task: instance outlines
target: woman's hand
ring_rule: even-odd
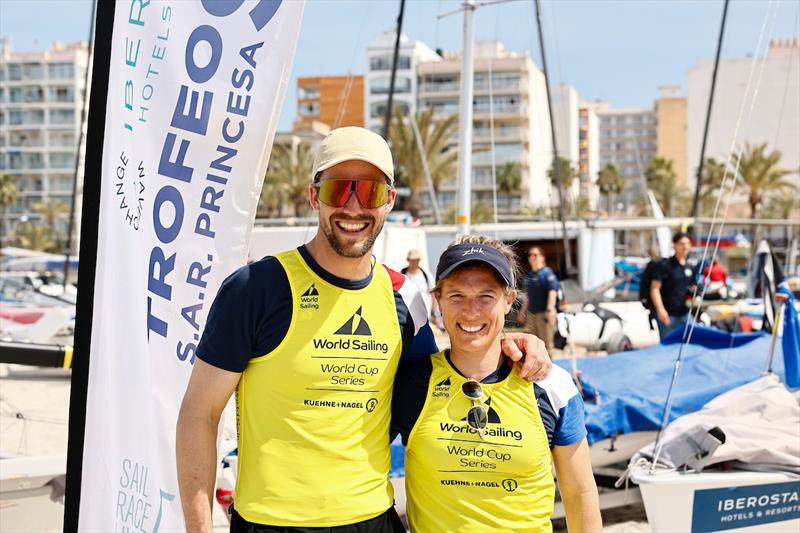
[[[501,341],[501,345],[503,353],[514,361],[522,361],[519,371],[520,376],[530,381],[540,380],[546,378],[549,374],[552,368],[552,363],[544,342],[536,336],[523,333],[506,333],[505,338]]]

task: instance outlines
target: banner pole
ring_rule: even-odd
[[[85,430],[94,295],[97,255],[99,212],[105,123],[115,6],[114,1],[97,1],[93,66],[88,121],[81,225],[78,285],[69,413],[67,461],[63,532],[78,532]]]

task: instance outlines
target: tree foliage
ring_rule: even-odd
[[[410,193],[408,204],[408,210],[417,217],[422,205],[422,196],[429,188],[425,175],[423,165],[413,127],[410,120],[406,119],[398,106],[389,134],[389,140],[394,159],[397,184],[409,187]],[[451,139],[456,135],[457,116],[453,115],[442,119],[434,119],[434,110],[431,108],[416,114],[416,119],[430,174],[434,193],[438,193],[442,184],[455,178],[458,150],[451,145]]]
[[[598,173],[597,185],[601,196],[606,196],[608,212],[611,213],[613,209],[613,195],[619,194],[622,190],[624,182],[617,166],[611,163],[607,163]]]
[[[285,214],[285,207],[290,207],[289,213],[297,217],[306,215],[309,209],[308,198],[308,185],[312,182],[311,170],[313,166],[314,153],[310,144],[306,143],[291,146],[282,144],[275,145],[269,167],[266,174],[259,199],[259,214],[269,216],[281,216]]]
[[[798,187],[784,179],[787,175],[796,174],[779,166],[782,154],[779,150],[774,150],[767,154],[767,144],[752,145],[748,143],[745,147],[738,169],[738,174],[742,184],[748,191],[751,218],[756,218],[766,198],[771,195],[778,194],[798,194]]]

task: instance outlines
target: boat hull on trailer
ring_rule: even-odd
[[[639,467],[631,473],[630,479],[639,486],[650,526],[654,533],[663,532],[690,531],[697,533],[716,531],[748,531],[773,532],[800,531],[800,477],[789,473],[737,471],[695,473],[674,471],[649,473],[646,467]]]

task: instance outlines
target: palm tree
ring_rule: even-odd
[[[579,176],[569,160],[565,158],[558,157],[559,170],[561,182],[565,191],[567,191],[571,189],[575,179]],[[558,186],[553,166],[551,165],[547,172],[548,177],[551,183],[554,187]]]
[[[700,196],[702,204],[702,210],[707,213],[711,211],[715,208],[717,199],[721,189],[727,168],[726,164],[713,158],[707,158],[704,163],[700,178],[701,179],[700,188]],[[733,178],[732,173],[728,171],[729,179]]]
[[[789,220],[792,216],[794,212],[800,204],[794,195],[776,195],[770,197],[766,205],[764,212],[765,218],[784,220]]]
[[[57,200],[46,200],[44,201],[35,203],[31,206],[33,211],[39,214],[44,224],[48,231],[48,236],[51,241],[56,244],[61,240],[56,234],[56,224],[58,220],[67,217],[70,212],[69,206],[64,202]]]
[[[470,220],[472,224],[481,223],[489,223],[494,221],[492,206],[488,203],[480,201],[476,201],[471,205],[470,214]],[[443,222],[446,224],[456,224],[457,207],[453,205],[446,213],[443,218]]]
[[[431,108],[416,114],[416,119],[431,178],[434,194],[438,193],[441,185],[455,177],[455,167],[458,157],[458,150],[451,146],[451,140],[456,135],[457,116],[453,115],[440,120],[434,120],[434,110]],[[393,153],[398,183],[409,187],[410,191],[408,206],[413,215],[418,215],[422,204],[421,195],[428,187],[413,128],[398,106],[389,134],[389,140]]]
[[[496,178],[496,183],[497,191],[507,195],[511,195],[520,191],[522,180],[521,168],[519,163],[515,161],[508,161],[497,169]]]
[[[261,201],[271,209],[280,212],[283,200],[289,202],[292,206],[294,216],[303,216],[308,209],[307,187],[311,181],[310,170],[313,165],[314,154],[311,146],[307,143],[301,143],[295,147],[283,145],[276,145],[272,155],[272,159],[262,188]]]
[[[567,158],[557,157],[559,173],[563,191],[565,206],[568,212],[575,213],[575,200],[570,192],[575,180],[579,177],[576,171]],[[558,184],[554,170],[554,166],[552,164],[547,173],[548,177],[553,187],[558,188]]]
[[[5,220],[6,210],[11,206],[16,203],[19,197],[19,190],[16,184],[16,177],[6,174],[0,175],[0,235],[4,236],[6,235],[5,226]],[[0,237],[0,247],[2,244],[2,237]]]
[[[52,233],[46,226],[32,222],[26,222],[18,225],[15,236],[18,245],[24,248],[41,251],[52,251],[55,243],[51,237]]]
[[[677,198],[680,193],[680,188],[678,187],[676,174],[672,167],[673,163],[671,160],[658,156],[650,161],[646,170],[645,175],[648,188],[652,191],[663,210],[667,216],[673,216],[673,207]]]
[[[623,184],[623,180],[620,174],[618,167],[611,163],[607,163],[598,173],[597,185],[601,195],[606,197],[609,215],[612,211],[613,205],[613,195],[621,192]]]
[[[767,147],[766,143],[752,146],[748,143],[745,148],[744,154],[739,163],[738,173],[742,183],[748,189],[751,218],[756,218],[759,209],[765,197],[772,193],[797,193],[798,186],[782,180],[785,176],[796,173],[779,167],[782,154],[779,150],[774,150],[767,155],[766,151]]]

